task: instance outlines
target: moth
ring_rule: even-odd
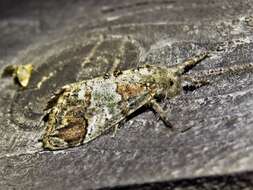
[[[183,63],[170,67],[166,67],[151,65],[146,65],[133,69],[122,71],[116,71],[111,74],[95,78],[66,85],[56,92],[49,102],[46,109],[47,113],[44,119],[46,129],[42,140],[44,148],[52,150],[64,149],[70,147],[77,146],[89,142],[103,134],[109,129],[118,125],[128,116],[142,107],[148,105],[157,113],[167,126],[172,126],[166,113],[157,102],[155,98],[162,97],[171,98],[179,94],[182,89],[181,83],[183,79],[182,75],[189,69],[195,65],[200,61],[207,57],[207,53],[203,53],[188,60]],[[192,81],[196,84],[200,81]]]
[[[56,92],[49,102],[46,109],[47,113],[44,118],[45,130],[42,140],[44,149],[57,150],[77,146],[90,142],[103,134],[111,128],[116,127],[130,115],[139,109],[144,106],[148,106],[155,111],[168,127],[172,127],[167,112],[166,113],[156,100],[160,98],[171,98],[178,95],[182,90],[182,85],[185,81],[196,87],[199,87],[208,83],[206,80],[188,76],[184,74],[202,60],[208,57],[208,53],[202,53],[191,58],[180,64],[174,65],[169,67],[152,65],[145,65],[132,69],[121,71],[116,71],[107,75],[66,85]],[[231,70],[231,68],[209,70],[206,74],[219,74]],[[242,66],[235,69],[246,69]]]

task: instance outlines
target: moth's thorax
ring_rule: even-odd
[[[179,94],[181,90],[181,76],[177,71],[176,69],[172,68],[166,68],[164,67],[152,66],[149,65],[141,69],[144,71],[139,72],[143,75],[141,77],[143,81],[143,83],[154,85],[158,86],[157,87],[156,94],[159,95],[164,95],[167,97],[173,97]]]

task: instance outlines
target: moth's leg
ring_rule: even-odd
[[[182,76],[182,80],[184,88],[186,86],[190,87],[188,86],[192,87],[197,88],[199,88],[206,85],[210,84],[210,81],[206,79],[202,78],[197,78],[190,76]]]
[[[182,63],[175,65],[175,66],[177,69],[181,74],[185,73],[196,65],[201,61],[208,57],[209,56],[208,52],[203,52],[205,53],[202,53],[198,55],[192,57],[188,59]]]
[[[113,127],[114,129],[113,130],[113,134],[111,136],[113,139],[115,137],[117,132],[119,128],[120,123],[119,125],[119,123],[117,124]]]
[[[162,107],[158,104],[156,100],[151,100],[150,105],[153,110],[158,114],[160,118],[164,123],[166,126],[172,129],[173,129],[173,127],[169,120],[168,112],[164,111]]]
[[[111,137],[115,137],[117,132],[120,128],[126,121],[126,119],[121,120],[120,122],[113,126],[114,130],[113,128],[113,135],[112,133]]]

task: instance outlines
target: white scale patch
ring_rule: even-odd
[[[78,93],[78,98],[79,100],[83,100],[85,95],[85,88],[84,90],[85,86],[83,85],[82,85],[79,92]]]
[[[115,82],[111,81],[107,80],[109,81],[97,81],[94,85],[94,81],[90,81],[86,84],[92,88],[91,101],[89,108],[90,109],[94,109],[94,114],[89,120],[89,125],[87,131],[87,137],[89,138],[93,138],[101,129],[105,124],[107,119],[111,119],[116,111],[120,111],[121,110],[116,110],[117,105],[116,107],[115,105],[122,100],[121,96],[116,92],[117,88],[117,84]],[[80,95],[82,95],[83,91],[80,91]]]

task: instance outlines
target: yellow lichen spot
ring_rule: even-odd
[[[27,64],[25,65],[21,65],[17,67],[16,72],[16,76],[18,80],[18,81],[22,87],[27,87],[28,84],[32,73],[33,67],[33,65],[31,64]]]
[[[20,85],[23,87],[27,87],[29,83],[33,69],[33,65],[31,64],[26,64],[24,65],[10,65],[5,68],[2,75],[4,77],[9,76],[11,75],[18,83]]]

